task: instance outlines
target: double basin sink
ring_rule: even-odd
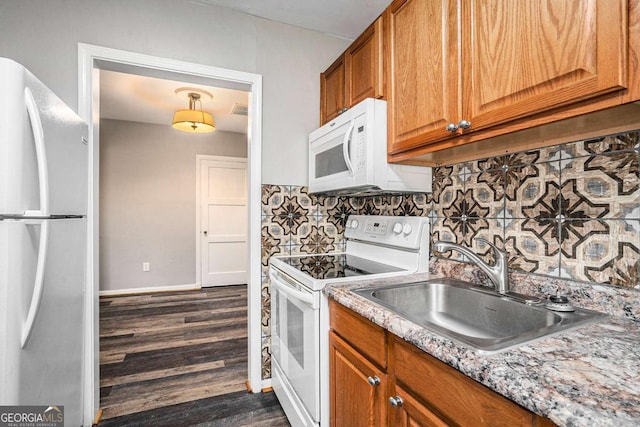
[[[607,316],[601,313],[577,308],[571,312],[551,311],[539,303],[509,295],[503,295],[484,287],[453,279],[435,279],[429,281],[354,290],[358,294],[369,300],[381,305],[413,322],[448,338],[471,347],[480,353],[493,353],[520,345],[542,337],[601,320]]]

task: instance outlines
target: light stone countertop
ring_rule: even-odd
[[[332,284],[324,288],[324,293],[336,301],[502,395],[561,426],[640,426],[640,323],[620,317],[612,316],[596,324],[580,327],[491,355],[480,354],[462,344],[457,343],[412,322],[399,315],[352,292],[354,289],[400,283],[407,283],[445,276],[444,269],[431,267],[438,272],[384,279]]]

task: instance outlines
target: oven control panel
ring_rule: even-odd
[[[423,217],[393,216],[382,216],[352,215],[348,217],[345,226],[345,238],[352,240],[357,240],[367,242],[372,242],[400,247],[410,249],[416,249],[420,247],[421,239],[427,227],[428,229],[428,218]]]

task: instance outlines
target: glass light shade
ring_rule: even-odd
[[[211,114],[200,110],[194,110],[190,109],[188,110],[179,110],[174,113],[172,124],[174,128],[182,131],[196,133],[203,133],[215,131],[215,122]]]

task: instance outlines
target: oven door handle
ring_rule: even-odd
[[[317,308],[314,303],[314,298],[312,293],[304,292],[296,289],[288,285],[278,277],[278,275],[272,272],[270,272],[269,276],[271,280],[271,283],[275,285],[278,290],[288,295],[297,300],[301,301],[315,309]]]

